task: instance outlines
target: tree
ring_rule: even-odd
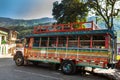
[[[75,22],[86,21],[86,17],[88,14],[88,12],[87,3],[80,2],[80,0],[62,0],[60,4],[58,1],[57,1],[53,3],[53,11],[52,9],[53,13],[52,14],[57,21],[57,23],[66,23]]]
[[[114,22],[113,21],[116,15],[117,16],[118,16],[119,10],[116,6],[117,6],[120,7],[120,6],[118,6],[118,5],[120,1],[118,0],[88,0],[88,5],[91,10],[94,10],[94,12],[96,15],[100,15],[103,20],[105,21],[106,25],[107,28],[111,30],[113,28],[113,24]]]

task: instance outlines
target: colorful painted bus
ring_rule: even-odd
[[[14,56],[15,63],[19,66],[24,65],[25,60],[26,61],[29,61],[33,63],[33,64],[37,64],[40,62],[45,62],[54,64],[58,66],[60,66],[61,70],[64,74],[72,74],[76,72],[78,66],[79,67],[83,67],[102,68],[106,68],[113,67],[114,63],[115,65],[116,57],[116,36],[114,32],[114,31],[103,29],[101,29],[92,22],[94,21],[89,21],[91,22],[82,22],[76,23],[62,24],[47,26],[40,26],[34,27],[34,29],[33,34],[27,35],[25,39],[25,45],[24,49],[20,50],[20,49],[16,51],[16,53]]]

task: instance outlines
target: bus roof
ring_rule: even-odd
[[[72,35],[85,35],[89,34],[93,35],[98,34],[107,34],[112,35],[110,36],[114,38],[115,36],[114,31],[106,29],[101,30],[100,28],[100,30],[96,30],[84,31],[75,31],[69,32],[71,31],[67,32],[53,32],[45,33],[35,34],[31,34],[26,36],[27,38],[30,37],[43,37],[56,36],[66,36],[69,35],[67,36]]]

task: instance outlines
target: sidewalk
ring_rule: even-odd
[[[110,79],[111,80],[120,80],[120,69],[95,69],[95,73],[99,73],[97,74],[102,75]]]
[[[0,54],[0,58],[11,58],[14,57],[10,55],[12,54],[8,54],[2,55]]]

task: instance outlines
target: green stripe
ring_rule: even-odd
[[[67,52],[78,52],[76,51],[81,52],[91,52],[89,53],[96,52],[102,52],[107,54],[109,51],[106,49],[87,49],[75,48],[67,48]],[[54,50],[57,51],[55,50],[60,51],[66,51],[66,48],[31,48],[34,50]]]
[[[33,61],[40,62],[41,61],[47,63],[45,62],[56,63],[61,63],[56,61],[50,60],[42,60],[32,59],[28,59],[29,61]]]
[[[102,68],[103,70],[103,68],[102,66],[95,65],[91,65],[87,64],[89,65],[85,64],[77,64],[77,66],[82,66],[89,67],[98,68]],[[108,68],[104,68],[105,70],[106,69]]]

